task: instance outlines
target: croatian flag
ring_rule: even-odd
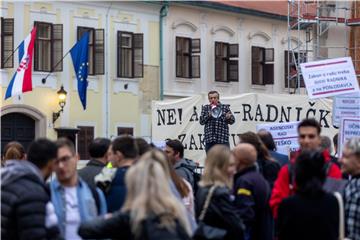
[[[34,27],[31,32],[24,41],[20,44],[19,49],[19,66],[16,71],[12,79],[9,84],[5,94],[5,99],[9,98],[13,96],[19,95],[25,92],[32,91],[32,65],[33,51],[36,35],[36,28]]]

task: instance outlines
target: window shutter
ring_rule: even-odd
[[[96,29],[95,32],[95,71],[95,75],[103,75],[104,73],[104,29]]]
[[[191,42],[191,53],[200,53],[201,51],[201,46],[200,39],[192,39]]]
[[[182,64],[181,49],[181,38],[177,37],[176,38],[176,77],[182,77],[183,73],[182,75],[182,67],[181,69]]]
[[[286,51],[284,53],[284,76],[285,84],[285,88],[288,88],[288,53],[290,52]]]
[[[263,78],[265,86],[267,84],[271,85],[269,84],[274,84],[274,64],[264,64],[263,69],[263,74],[264,72]]]
[[[218,42],[215,42],[215,81],[223,81],[222,78],[222,53],[221,55],[222,49],[222,43]]]
[[[14,44],[14,19],[6,18],[1,18],[1,68],[13,68],[14,64],[13,62],[14,60],[13,56]]]
[[[237,58],[239,53],[239,48],[238,44],[229,44],[229,57],[232,58]]]
[[[192,56],[191,59],[191,77],[194,78],[200,78],[200,56]]]
[[[77,143],[79,155],[80,155],[80,159],[85,160],[90,160],[90,157],[88,149],[89,144],[93,141],[94,137],[94,127],[82,126],[78,126],[78,127],[80,130],[78,134],[78,143]]]
[[[265,54],[265,62],[274,62],[274,48],[266,48],[264,52]]]
[[[238,60],[231,60],[229,61],[228,70],[228,81],[238,82]]]
[[[137,34],[134,34],[133,37],[133,52],[134,56],[133,71],[133,76],[136,77],[142,78],[143,76],[143,34],[141,33]]]
[[[63,61],[62,61],[59,63],[58,62],[61,60],[63,55],[63,25],[61,24],[53,24],[52,29],[52,70],[55,72],[59,72],[63,70]],[[57,63],[59,64],[56,67],[55,66]]]

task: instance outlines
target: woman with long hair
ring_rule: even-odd
[[[310,240],[321,239],[332,240],[339,239],[339,209],[336,197],[332,194],[324,191],[323,187],[326,177],[325,159],[322,152],[318,151],[303,151],[297,158],[295,164],[295,180],[296,184],[295,195],[283,200],[279,206],[278,215],[278,226],[279,240],[301,240],[305,239]]]
[[[1,163],[2,165],[4,164],[6,160],[25,160],[26,158],[26,153],[24,148],[20,143],[16,141],[11,141],[13,142],[10,142],[5,145],[2,159]]]
[[[126,183],[128,191],[124,205],[122,209],[105,219],[98,219],[81,225],[79,229],[80,236],[84,238],[105,238],[128,239],[167,239],[190,239],[191,229],[186,215],[186,211],[183,205],[173,194],[170,189],[169,183],[169,175],[161,164],[165,161],[156,159],[164,155],[155,150],[153,150],[144,154],[140,160],[129,169],[126,175]]]
[[[209,195],[211,196],[209,205],[202,221],[206,224],[214,227],[226,230],[226,235],[224,239],[236,239],[240,240],[243,239],[244,230],[244,226],[240,217],[236,212],[236,209],[233,204],[233,200],[231,196],[231,192],[233,179],[236,169],[234,157],[228,147],[223,145],[216,145],[209,150],[205,163],[204,173],[199,184],[199,188],[196,197],[196,216],[199,217],[204,208],[205,202]]]
[[[240,144],[241,143],[248,143],[254,146],[257,152],[258,159],[257,160],[257,164],[259,168],[259,171],[264,177],[268,182],[271,188],[272,188],[277,177],[278,173],[280,169],[281,168],[279,163],[274,160],[271,156],[268,150],[257,134],[249,131],[239,135]]]

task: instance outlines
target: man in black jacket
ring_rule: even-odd
[[[241,143],[233,150],[237,167],[237,173],[234,178],[234,185],[235,205],[239,214],[242,218],[246,227],[246,235],[245,239],[260,240],[272,240],[272,233],[273,223],[270,209],[268,203],[271,194],[269,185],[262,175],[257,170],[255,165],[257,158],[257,154],[256,150],[252,145],[245,143]]]
[[[1,170],[1,239],[7,239],[11,240],[22,239],[32,239],[36,240],[45,239],[57,239],[59,236],[59,231],[56,225],[57,224],[56,217],[50,215],[51,210],[54,210],[51,204],[49,192],[45,184],[45,180],[52,174],[53,163],[56,158],[57,151],[56,144],[46,139],[38,139],[29,146],[28,155],[28,161],[9,160]]]
[[[95,188],[96,186],[95,181],[94,179],[96,175],[98,175],[108,162],[107,157],[107,152],[111,142],[109,139],[103,138],[96,138],[89,146],[89,153],[91,158],[87,165],[78,172],[80,177],[91,187]]]

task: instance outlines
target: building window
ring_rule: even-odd
[[[63,56],[63,24],[55,24],[43,22],[35,22],[34,25],[36,26],[37,30],[35,45],[34,66],[34,71],[52,72],[50,71],[58,72],[62,71],[63,67],[63,61],[61,60]]]
[[[78,126],[78,130],[79,128],[80,130],[78,134],[77,139],[78,152],[80,156],[80,159],[85,160],[90,160],[89,149],[88,150],[89,145],[94,139],[94,127],[88,126]]]
[[[14,44],[14,19],[12,18],[2,18],[1,16],[1,25],[0,23],[1,29],[1,39],[0,43],[1,53],[1,68],[13,68],[14,63],[13,65],[14,60],[13,56]]]
[[[272,48],[264,48],[260,47],[252,46],[252,84],[255,85],[259,85],[274,84],[274,49]]]
[[[201,53],[200,39],[195,39],[180,37],[176,37],[176,77],[185,78],[200,78],[200,51]]]
[[[117,76],[125,78],[143,78],[143,33],[135,33],[118,31],[117,40],[118,44],[117,51]]]
[[[233,82],[231,81],[237,82],[238,80],[238,59],[237,61],[239,51],[238,46],[238,44],[232,44],[221,42],[215,42],[215,81],[224,82]]]
[[[134,134],[134,129],[131,127],[118,127],[117,130],[117,134],[118,136],[123,135],[128,135],[133,136]]]
[[[84,33],[89,32],[89,46],[88,53],[89,63],[88,74],[91,75],[103,75],[104,73],[104,29],[97,29],[86,27],[84,27],[78,26],[77,31],[77,38],[78,42],[80,40]]]
[[[296,67],[295,60],[297,64],[298,63],[301,62],[306,62],[306,53],[301,53],[285,51],[284,54],[284,70],[285,88],[289,87],[288,83],[290,83],[290,88],[296,88],[298,83],[297,82],[297,70],[300,66]],[[301,74],[300,79],[300,87],[305,87],[303,76]],[[290,73],[290,77],[288,81],[288,73]],[[299,54],[301,58],[300,60],[299,58]],[[289,68],[288,70],[288,65],[290,65]]]

